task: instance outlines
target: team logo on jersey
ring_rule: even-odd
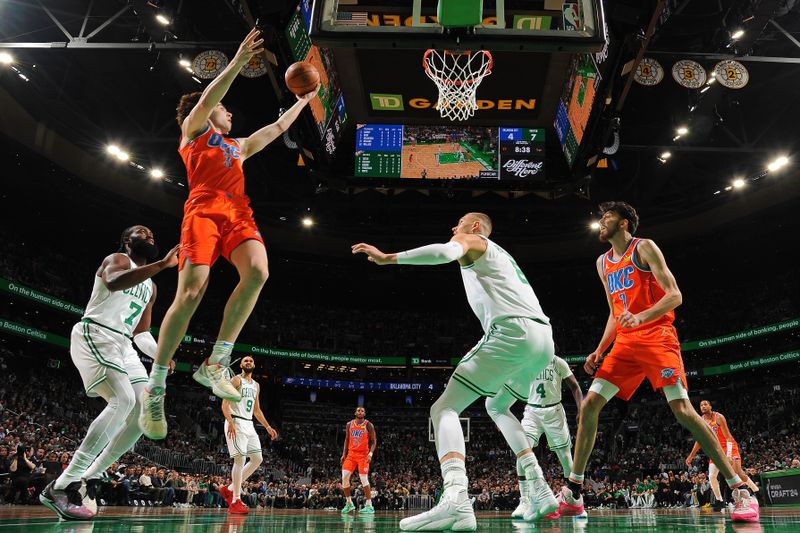
[[[665,379],[670,379],[675,373],[675,369],[671,368],[666,368],[661,370],[661,377]]]
[[[233,166],[233,160],[239,159],[241,155],[241,152],[239,147],[233,144],[226,142],[224,136],[215,132],[210,135],[207,143],[209,147],[218,147],[223,151],[225,158],[224,166],[229,168]]]
[[[633,266],[628,266],[607,274],[607,282],[609,293],[613,294],[619,291],[633,287],[634,281],[629,277],[634,271]]]

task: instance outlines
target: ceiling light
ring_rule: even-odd
[[[671,156],[671,152],[667,151],[664,151],[660,156],[660,158],[665,159],[669,159]]]
[[[769,171],[773,172],[779,169],[788,164],[788,158],[784,156],[781,156],[769,163],[768,167],[767,167]]]
[[[682,127],[677,128],[676,133],[679,135],[684,135],[688,133],[688,128],[684,126],[680,126]]]
[[[160,23],[165,26],[169,25],[170,24],[170,20],[165,16],[161,14],[157,14],[155,18]]]
[[[726,191],[730,191],[732,188],[732,186],[726,186],[724,190]]]
[[[681,135],[677,135],[671,140],[676,141],[681,138]]]
[[[106,149],[109,154],[114,155],[118,154],[120,152],[120,148],[116,145],[107,145]]]
[[[191,66],[184,66],[185,70],[191,74],[193,74],[193,70]]]
[[[739,177],[732,182],[734,188],[741,188],[745,186],[745,181]]]
[[[14,59],[12,55],[6,52],[0,52],[0,63],[8,65],[12,63]]]
[[[711,78],[710,76],[707,82],[708,85],[715,83],[717,81],[716,78],[716,73],[712,73]]]
[[[179,61],[179,64],[184,67],[189,67],[191,66],[191,62],[189,60],[181,58]]]
[[[310,226],[314,225],[314,221],[312,218],[308,217],[304,217],[302,220],[302,222],[303,226],[308,227],[312,227]]]
[[[597,230],[600,228],[600,224],[597,222],[593,222],[592,224],[591,222],[590,228],[593,230]]]
[[[700,91],[700,93],[703,93],[709,90],[711,88],[707,86],[703,88]]]
[[[735,40],[741,38],[744,34],[744,30],[740,29],[737,29],[731,36],[731,38]]]
[[[163,171],[160,169],[155,168],[151,170],[150,175],[154,178],[162,178],[164,175]]]
[[[121,161],[127,161],[129,158],[129,154],[123,151],[119,151],[114,155]]]

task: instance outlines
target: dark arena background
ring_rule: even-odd
[[[736,521],[738,499],[720,478],[723,503],[715,505],[705,450],[690,458],[695,439],[671,412],[663,395],[644,382],[629,401],[614,397],[602,411],[581,491],[588,516],[532,521],[511,517],[521,497],[515,456],[480,398],[459,414],[466,443],[467,490],[480,531],[800,531],[800,217],[800,106],[800,3],[786,0],[506,1],[398,0],[0,0],[0,244],[0,531],[97,532],[400,531],[400,520],[441,507],[445,488],[437,456],[431,410],[462,359],[484,337],[455,265],[375,265],[350,247],[363,241],[391,253],[450,240],[462,216],[481,211],[493,219],[491,238],[508,252],[549,318],[557,355],[568,363],[585,397],[592,382],[583,365],[600,341],[610,313],[595,262],[607,249],[599,204],[619,200],[634,206],[641,220],[635,236],[656,241],[683,297],[674,315],[692,407],[704,400],[725,416],[761,510],[755,521]],[[119,250],[122,230],[138,224],[151,229],[161,257],[182,240],[183,205],[193,187],[177,149],[181,134],[174,112],[181,94],[208,89],[236,59],[237,47],[253,27],[260,28],[264,49],[246,60],[222,101],[233,120],[230,136],[241,139],[274,122],[270,145],[245,163],[246,194],[268,253],[268,278],[233,347],[231,373],[240,374],[239,358],[253,357],[259,404],[277,439],[255,422],[264,462],[243,484],[239,502],[224,498],[233,474],[221,399],[192,378],[214,347],[227,301],[240,279],[224,257],[211,266],[208,287],[175,354],[175,370],[167,379],[165,439],[141,438],[94,482],[66,493],[73,507],[86,509],[90,485],[98,508],[83,520],[64,520],[39,500],[68,466],[106,401],[88,396],[69,350],[84,339],[70,333],[83,317],[103,258]],[[443,119],[436,84],[423,72],[422,55],[428,49],[492,51],[492,71],[477,88],[475,113],[463,122]],[[354,511],[343,513],[342,449],[357,442],[345,427],[362,405],[377,437],[369,474],[371,509],[358,474],[350,478]],[[320,72],[321,87],[294,121],[278,118],[299,101],[285,86],[283,73],[295,61],[308,61]],[[178,288],[178,268],[165,268],[152,277],[158,288],[149,328],[155,339]],[[533,449],[551,491],[561,497],[565,472],[544,436]],[[574,449],[579,412],[566,386],[561,396]],[[153,360],[135,343],[138,357],[149,374]],[[518,401],[510,410],[520,420],[526,402]],[[453,86],[469,90],[474,76]],[[479,376],[500,372],[489,363]]]

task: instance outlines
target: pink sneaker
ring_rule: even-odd
[[[219,492],[229,509],[233,502],[233,494],[227,485],[224,485],[219,488]]]
[[[734,510],[731,514],[732,522],[757,522],[759,519],[759,506],[754,497],[752,497],[747,489],[740,489],[732,491],[735,504]]]
[[[585,513],[583,500],[582,496],[575,500],[570,489],[565,485],[561,490],[558,513],[560,518],[562,516],[579,516]]]
[[[543,519],[541,520],[557,520],[561,518],[560,512],[556,511],[551,513],[550,513],[541,518]]]

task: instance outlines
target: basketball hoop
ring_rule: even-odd
[[[436,84],[439,91],[437,107],[442,118],[447,118],[453,121],[466,119],[473,116],[478,107],[476,101],[476,90],[484,78],[491,74],[493,61],[491,53],[485,50],[475,51],[441,51],[429,48],[423,56],[423,66],[428,77]]]

